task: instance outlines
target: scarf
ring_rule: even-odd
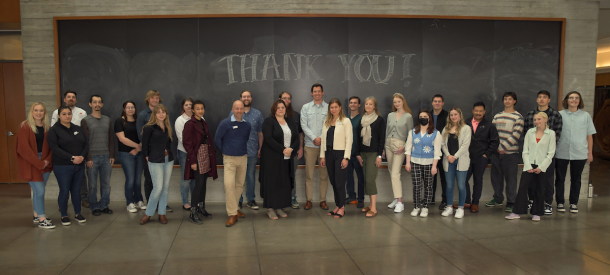
[[[370,146],[371,141],[372,137],[372,133],[370,125],[377,120],[378,116],[374,111],[372,114],[367,114],[365,113],[362,117],[361,122],[362,128],[361,133],[361,137],[363,137],[363,145],[368,146]]]

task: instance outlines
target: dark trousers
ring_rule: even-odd
[[[144,180],[144,184],[145,194],[147,202],[149,201],[150,195],[153,189],[153,185],[151,176],[150,171],[148,166],[148,162],[144,156],[143,163],[144,170],[143,168]]]
[[[346,168],[341,169],[341,163],[344,158],[344,150],[333,150],[332,147],[325,150],[325,158],[326,166],[328,173],[329,179],[333,188],[335,202],[336,206],[340,208],[344,206],[346,201],[346,193],[345,184],[346,180],[347,172]]]
[[[497,154],[492,157],[491,178],[491,183],[494,190],[493,198],[499,203],[504,202],[504,191],[506,192],[507,206],[514,205],[517,194],[517,180],[518,168],[519,154]]]
[[[486,167],[488,163],[488,159],[482,156],[480,156],[475,158],[471,159],[470,165],[467,176],[466,181],[466,197],[465,204],[471,204],[478,205],[481,196],[483,183],[483,175],[485,171]],[[473,178],[473,188],[472,199],[471,197],[471,193],[469,181],[472,176]]]
[[[80,192],[81,201],[88,201],[88,186],[87,173],[84,173],[81,185]]]
[[[546,182],[544,200],[546,204],[552,205],[554,197],[553,197],[555,189],[555,177],[556,159],[554,158],[553,157],[552,162],[548,168],[547,168],[545,173],[546,175]],[[535,190],[531,184],[528,192],[530,200],[534,200],[532,199],[535,198]]]
[[[437,175],[441,174],[440,175],[441,188],[442,202],[446,202],[447,197],[446,196],[446,192],[447,184],[445,176],[445,174],[443,166],[443,158],[441,155],[441,159],[437,162],[437,169],[438,173],[433,176],[433,185],[432,202],[434,202],[437,188]]]
[[[534,196],[530,196],[529,198],[533,200],[531,215],[544,216],[544,202],[545,190],[547,183],[547,176],[545,172],[541,172],[540,174],[530,173],[524,170],[521,175],[519,190],[517,196],[513,209],[513,213],[522,215],[527,213],[528,207],[528,190],[534,189]],[[531,168],[535,169],[539,166],[533,164]]]
[[[58,203],[62,217],[68,217],[67,210],[69,196],[71,199],[75,214],[76,215],[81,214],[81,203],[80,190],[85,171],[85,165],[83,163],[79,165],[53,165],[53,171],[57,179],[59,190]]]
[[[569,200],[570,204],[578,204],[579,197],[581,186],[581,180],[582,172],[586,163],[587,159],[581,160],[573,160],[557,159],[556,174],[556,181],[555,185],[556,193],[556,200],[558,204],[564,204],[565,202],[564,194],[565,190],[565,180],[567,172],[568,164],[570,165],[570,177],[571,183],[570,189]]]
[[[198,167],[197,166],[197,171],[193,171],[194,175],[195,182],[195,186],[191,194],[191,202],[192,206],[198,206],[200,202],[201,204],[202,202],[202,208],[205,208],[205,202],[208,173],[200,174],[198,170],[200,168]],[[185,169],[190,169],[190,167],[185,167]]]
[[[358,160],[356,156],[352,156],[348,161],[348,167],[346,168],[347,172],[347,181],[346,185],[347,193],[349,199],[356,199],[361,202],[364,201],[364,189],[365,181],[364,176],[363,169]],[[355,170],[358,181],[358,188],[357,195],[355,191],[354,170]]]

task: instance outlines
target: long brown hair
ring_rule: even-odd
[[[328,109],[327,116],[324,123],[326,127],[330,127],[330,123],[333,117],[333,116],[330,110],[331,105],[335,103],[338,104],[340,110],[339,114],[338,121],[343,121],[343,120],[345,117],[342,107],[341,101],[337,98],[332,98],[328,104]]]
[[[419,121],[419,117],[421,113],[426,113],[428,116],[428,120],[429,120],[427,133],[430,134],[432,134],[435,129],[433,117],[431,113],[428,109],[424,109],[420,110],[417,116],[417,125],[414,129],[416,134],[419,134],[421,126]]]
[[[158,104],[153,108],[151,117],[147,124],[144,125],[143,129],[146,127],[154,125],[156,125],[158,121],[156,115],[161,111],[165,112],[166,114],[166,118],[164,119],[164,123],[166,131],[171,141],[172,140],[173,141],[171,124],[169,119],[169,115],[166,108],[163,104]]]
[[[457,139],[458,138],[462,128],[466,125],[464,121],[463,114],[460,108],[456,107],[454,107],[450,109],[449,114],[447,118],[447,122],[445,128],[443,132],[443,136],[444,138],[448,136],[449,135],[449,131],[455,126],[456,127],[456,131],[455,135]],[[455,111],[459,114],[460,118],[461,119],[457,122],[457,126],[451,119],[451,111]]]
[[[127,106],[127,104],[131,103],[134,107],[134,112],[133,117],[134,121],[137,121],[137,110],[135,102],[131,101],[132,100],[128,100],[123,103],[123,105],[121,117],[124,119],[123,124],[124,126],[128,120],[128,118],[125,109]]]
[[[295,112],[292,106],[292,102],[290,105],[286,106],[286,110],[287,118],[292,118],[295,114]],[[290,93],[286,91],[285,91],[281,93],[280,92],[279,98],[281,101],[283,93],[284,94],[288,94],[290,97],[290,101],[292,98],[292,97]]]
[[[270,117],[276,117],[276,113],[278,108],[278,105],[281,104],[285,106],[286,108],[286,106],[285,102],[281,99],[278,99],[273,103],[271,108]],[[284,116],[285,119],[287,116],[287,111]]]
[[[576,107],[579,109],[583,109],[584,107],[584,105],[582,97],[580,93],[576,91],[572,91],[567,94],[562,102],[562,105],[564,109],[568,109],[569,105],[568,102],[570,95],[575,94],[577,94],[579,97],[579,105]]]

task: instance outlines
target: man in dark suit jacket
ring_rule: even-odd
[[[472,128],[472,140],[469,148],[470,160],[470,166],[466,180],[466,189],[467,193],[465,203],[465,207],[470,206],[471,213],[476,213],[479,211],[478,207],[479,201],[482,191],[483,177],[487,164],[499,146],[499,136],[496,127],[489,121],[484,118],[485,112],[485,104],[481,101],[474,104],[473,116],[464,122]],[[470,184],[468,183],[471,176],[473,176],[473,188],[472,201],[471,199]]]
[[[444,103],[444,98],[441,94],[437,94],[432,97],[433,115],[435,129],[441,133],[445,127],[447,122],[448,112],[443,109]],[[441,161],[438,162],[437,166],[439,173],[434,175],[433,184],[433,188],[432,203],[435,203],[435,198],[437,186],[437,175],[441,174],[440,175],[441,187],[441,196],[442,200],[439,206],[439,210],[444,210],[447,205],[446,192],[446,182],[445,175],[442,163],[443,156],[441,156]]]

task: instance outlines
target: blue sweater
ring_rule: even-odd
[[[217,129],[214,141],[215,145],[219,148],[222,154],[230,156],[242,156],[247,155],[247,144],[250,135],[251,125],[247,122],[243,120],[241,122],[235,121],[231,118],[227,118],[221,121]]]

